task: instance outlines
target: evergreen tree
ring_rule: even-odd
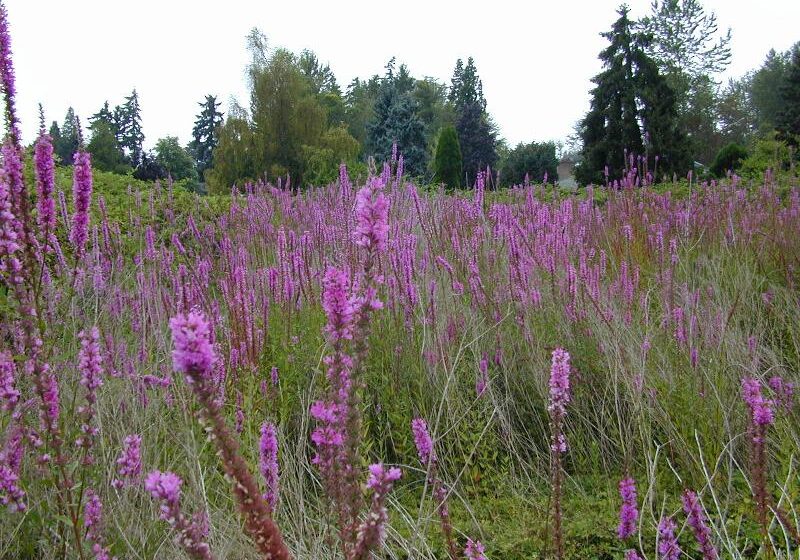
[[[119,108],[115,109],[115,119],[118,130],[120,146],[124,149],[130,163],[135,168],[141,164],[144,152],[143,146],[144,138],[141,122],[141,110],[137,92],[134,88],[130,96],[125,98],[125,103]]]
[[[780,91],[782,102],[783,100],[783,108],[778,117],[777,128],[780,138],[785,140],[790,144],[796,146],[800,143],[800,46],[796,46],[793,53],[791,63],[787,71],[786,79]]]
[[[394,58],[387,66],[387,74],[382,83],[375,103],[373,120],[367,124],[366,150],[382,161],[389,161],[395,142],[399,152],[403,155],[405,170],[411,175],[420,176],[425,173],[428,158],[424,125],[416,113],[416,104],[411,96],[407,71],[394,75]]]
[[[135,169],[133,174],[134,178],[144,181],[152,182],[156,180],[167,178],[167,171],[158,162],[155,155],[149,152],[142,152],[142,154],[139,166]]]
[[[460,188],[462,180],[462,156],[457,133],[454,126],[448,126],[441,129],[436,148],[434,163],[435,181],[439,183],[443,183],[449,187],[454,188]]]
[[[640,156],[660,156],[660,171],[686,170],[687,160],[684,141],[677,127],[677,116],[674,95],[654,63],[645,53],[649,37],[635,32],[626,5],[618,10],[620,18],[613,24],[611,31],[601,34],[612,43],[599,54],[605,69],[594,78],[590,110],[581,123],[581,134],[583,142],[583,160],[577,171],[577,179],[583,183],[600,182],[607,166],[610,179],[620,178],[626,166],[625,153]],[[640,128],[640,121],[644,127],[645,135]]]
[[[482,83],[478,75],[476,66],[472,57],[469,57],[465,67],[461,59],[457,60],[453,75],[448,99],[450,103],[454,105],[459,112],[463,111],[466,106],[475,103],[479,104],[482,110],[486,111],[486,101],[483,94]]]
[[[552,142],[541,143],[532,142],[528,144],[520,143],[514,149],[510,151],[502,166],[500,174],[503,184],[511,186],[523,184],[526,178],[535,183],[541,183],[547,175],[548,182],[558,180],[557,172],[558,160],[556,156],[556,145]]]
[[[80,130],[80,124],[73,108],[69,107],[62,125],[57,136],[58,140],[54,136],[54,151],[59,157],[63,165],[72,165],[74,155],[79,148],[81,135]]]
[[[476,179],[478,172],[485,171],[487,167],[494,167],[498,159],[496,134],[495,127],[479,102],[475,102],[464,106],[460,112],[455,126],[458,134],[462,154],[463,168],[467,185],[471,185]]]
[[[51,138],[54,149],[54,153],[58,162],[65,165],[57,149],[60,145],[62,141],[62,137],[60,128],[57,121],[53,120],[49,130],[49,134]]]
[[[206,94],[205,101],[197,104],[203,109],[196,117],[192,133],[193,139],[189,145],[189,149],[194,158],[197,172],[200,178],[204,177],[205,170],[210,168],[213,163],[213,153],[218,141],[219,129],[223,122],[223,113],[217,110],[221,104],[216,101],[216,96]]]
[[[107,123],[112,131],[116,136],[116,131],[117,127],[115,119],[114,114],[111,110],[108,101],[105,101],[103,107],[96,113],[90,117],[90,123],[94,123],[98,121],[103,121]]]
[[[758,128],[763,133],[768,132],[775,129],[783,109],[782,89],[786,81],[787,75],[791,62],[791,52],[779,53],[771,49],[761,67],[753,73],[749,85],[749,95],[754,110]]]
[[[498,158],[497,149],[496,129],[486,111],[487,102],[483,94],[482,83],[478,75],[474,61],[470,56],[465,67],[461,59],[457,60],[452,79],[448,100],[454,109],[456,126],[463,159],[463,170],[466,176],[467,184],[471,184],[476,178],[478,172],[485,170],[487,166],[494,166]]]

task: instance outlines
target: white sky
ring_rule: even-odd
[[[456,59],[474,56],[490,110],[504,137],[513,145],[521,141],[565,139],[588,108],[590,79],[601,69],[597,54],[608,43],[598,35],[615,21],[619,0],[418,1],[386,2],[340,0],[336,2],[209,0],[5,0],[10,19],[18,92],[18,103],[25,141],[32,140],[38,126],[37,103],[43,102],[47,119],[62,122],[67,107],[73,105],[84,124],[106,99],[118,105],[134,86],[139,91],[146,145],[151,147],[160,136],[173,135],[188,143],[199,102],[209,93],[217,95],[226,111],[231,94],[248,104],[243,70],[247,61],[244,37],[253,26],[263,29],[273,47],[282,46],[296,52],[309,47],[332,66],[343,91],[352,78],[383,74],[383,66],[393,56],[407,64],[414,77],[432,76],[449,84]],[[721,29],[733,28],[733,61],[726,75],[737,76],[761,64],[769,48],[784,51],[800,38],[800,2],[789,0],[734,1],[704,0],[705,9],[716,13]],[[649,12],[650,0],[630,0],[634,19]]]

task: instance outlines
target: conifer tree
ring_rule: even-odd
[[[410,175],[419,176],[425,174],[428,158],[424,125],[416,113],[417,106],[411,94],[413,84],[409,84],[410,77],[402,65],[399,73],[394,74],[394,59],[387,66],[387,74],[381,84],[375,104],[373,118],[367,126],[366,148],[368,152],[383,161],[390,160],[393,145],[397,144],[398,151],[404,156],[404,168]]]
[[[788,68],[784,84],[780,89],[781,98],[783,102],[783,108],[778,117],[777,128],[780,137],[785,140],[790,144],[796,146],[800,143],[800,45],[793,50],[791,63]]]
[[[139,166],[142,162],[144,153],[143,144],[145,138],[142,130],[141,119],[141,110],[137,91],[134,89],[129,97],[125,97],[125,102],[122,106],[115,109],[115,119],[117,126],[120,146],[124,149],[130,163],[134,168]]]
[[[460,188],[462,180],[462,156],[457,133],[454,126],[448,126],[441,129],[436,149],[434,163],[435,181],[439,183],[443,183],[449,187],[454,188]]]
[[[73,108],[69,106],[63,123],[54,139],[54,151],[59,157],[63,165],[72,165],[74,155],[80,145],[80,124]]]
[[[198,175],[202,179],[204,172],[213,165],[213,153],[219,141],[219,130],[223,122],[223,113],[218,110],[221,103],[217,102],[215,96],[206,94],[205,101],[197,103],[202,109],[196,118],[192,133],[194,139],[189,143],[189,148],[194,158]]]
[[[496,129],[486,110],[487,104],[483,92],[482,83],[478,75],[474,61],[470,56],[465,67],[461,59],[456,62],[448,98],[455,111],[456,129],[462,153],[463,171],[469,185],[476,179],[477,173],[495,165],[498,157],[497,148]]]
[[[583,183],[602,182],[604,169],[608,167],[609,179],[621,178],[626,165],[626,153],[637,156],[647,156],[650,162],[659,157],[659,172],[686,171],[688,164],[685,141],[677,127],[677,115],[674,94],[659,72],[656,64],[645,52],[649,39],[647,35],[635,32],[633,23],[628,17],[628,7],[622,6],[618,12],[620,17],[613,25],[611,31],[602,34],[611,44],[599,54],[605,69],[594,78],[590,111],[582,121],[580,126],[583,143],[583,160],[577,170],[577,179]]]

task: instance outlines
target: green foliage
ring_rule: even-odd
[[[419,177],[425,173],[428,157],[424,125],[416,113],[417,106],[410,92],[413,86],[413,82],[404,66],[400,66],[399,72],[395,74],[392,60],[387,67],[387,73],[381,84],[375,104],[373,118],[367,125],[366,150],[382,161],[388,161],[391,157],[393,145],[397,145],[398,152],[403,155],[405,171],[410,175]]]
[[[358,141],[361,146],[365,146],[367,135],[367,125],[374,117],[374,107],[380,88],[380,77],[376,75],[368,80],[363,80],[356,78],[349,84],[345,98],[345,120],[350,134]]]
[[[719,151],[710,167],[710,171],[714,176],[721,177],[725,175],[727,171],[735,171],[740,167],[742,162],[749,155],[745,147],[735,143],[730,143]]]
[[[751,103],[755,114],[758,129],[762,132],[769,132],[776,127],[783,105],[781,90],[785,82],[788,68],[790,63],[790,52],[778,53],[772,48],[767,55],[763,65],[751,75],[749,87]]]
[[[436,182],[443,183],[449,187],[454,188],[460,188],[462,180],[462,156],[457,133],[454,126],[448,126],[441,129],[436,147],[436,151],[434,161],[434,179]]]
[[[417,115],[425,127],[426,140],[429,146],[434,146],[436,136],[442,128],[455,123],[455,114],[453,106],[447,101],[447,86],[431,78],[425,78],[416,81],[412,94],[417,106]]]
[[[54,143],[54,151],[62,165],[72,165],[74,155],[80,145],[80,124],[73,108],[69,107],[62,125],[59,129],[54,121],[51,131]]]
[[[201,111],[196,117],[192,133],[193,139],[189,145],[189,150],[194,158],[197,172],[200,177],[204,176],[205,170],[210,168],[213,164],[213,154],[219,140],[219,130],[223,122],[223,113],[218,110],[219,104],[214,95],[206,95],[204,102],[200,102]]]
[[[660,158],[659,170],[663,172],[684,171],[688,165],[684,138],[677,127],[677,111],[675,97],[667,82],[659,73],[656,64],[645,52],[649,38],[635,31],[634,23],[628,18],[628,8],[624,6],[618,10],[620,17],[613,25],[611,31],[602,34],[612,43],[599,54],[605,69],[592,80],[596,85],[592,92],[591,109],[581,123],[581,135],[583,142],[583,160],[576,170],[577,179],[583,183],[601,183],[606,166],[611,180],[621,177],[626,165],[626,153]],[[641,133],[640,122],[647,133],[646,137]]]
[[[504,185],[522,185],[527,177],[533,183],[541,183],[546,175],[550,181],[555,181],[558,177],[557,173],[558,161],[556,154],[556,145],[552,142],[542,143],[532,142],[528,144],[520,143],[514,149],[510,151],[501,169],[501,179]]]
[[[209,191],[213,193],[224,193],[229,192],[232,186],[246,181],[255,179],[258,175],[255,170],[256,149],[254,136],[247,119],[244,115],[234,113],[229,115],[219,134],[219,142],[214,152],[212,168],[205,171],[205,178],[209,185]]]
[[[135,168],[141,164],[144,154],[143,142],[145,137],[142,129],[141,120],[141,110],[137,91],[134,89],[130,96],[126,97],[123,105],[115,108],[114,113],[114,118],[120,146],[124,149],[129,163]]]
[[[782,108],[778,116],[776,128],[779,132],[781,138],[794,146],[800,145],[800,44],[793,49],[792,59],[787,71],[784,83],[780,89]]]
[[[303,154],[305,173],[305,180],[308,185],[323,185],[328,184],[336,180],[339,174],[339,168],[341,164],[347,164],[349,168],[355,164],[360,148],[359,144],[348,132],[345,126],[340,126],[328,129],[323,135],[318,146],[303,146]]]
[[[451,81],[451,85],[448,98],[450,103],[454,105],[459,112],[463,111],[466,106],[477,103],[484,112],[486,109],[486,100],[483,94],[482,83],[478,75],[476,66],[472,57],[469,57],[465,67],[461,59],[457,60]]]
[[[130,173],[132,170],[125,162],[124,154],[120,148],[115,134],[109,121],[102,119],[95,119],[91,126],[92,135],[89,143],[87,147],[92,156],[92,165],[99,170],[123,174]]]
[[[778,172],[789,167],[791,163],[791,151],[788,145],[776,137],[778,136],[773,132],[757,140],[750,151],[748,157],[742,161],[740,169],[740,174],[745,177],[757,180],[761,179],[768,169]]]
[[[497,130],[486,110],[486,100],[483,94],[482,83],[478,75],[473,59],[469,57],[466,67],[458,58],[452,78],[449,99],[455,110],[456,120],[455,124],[462,152],[463,170],[468,185],[475,181],[477,173],[494,166],[498,159],[497,148]]]
[[[157,163],[175,180],[187,179],[192,182],[196,182],[198,178],[194,160],[188,151],[181,146],[177,137],[166,137],[158,140],[155,147],[155,158]]]
[[[256,149],[254,167],[259,174],[266,172],[271,175],[289,173],[297,185],[303,181],[303,169],[302,146],[317,146],[328,122],[325,111],[311,88],[309,80],[302,73],[293,54],[284,49],[277,49],[262,69],[251,69],[254,84],[251,93],[251,113],[254,145]]]

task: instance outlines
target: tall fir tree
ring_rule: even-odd
[[[483,93],[482,82],[478,75],[476,66],[472,57],[468,57],[466,66],[464,66],[462,60],[458,58],[454,71],[449,94],[448,99],[456,108],[460,112],[468,105],[475,103],[479,104],[482,110],[486,110],[486,100]]]
[[[462,108],[458,115],[455,127],[457,131],[462,152],[463,170],[467,186],[472,185],[476,179],[479,172],[485,171],[487,167],[493,168],[498,160],[496,130],[488,115],[483,109],[481,103],[476,102],[468,104]]]
[[[438,139],[434,161],[434,178],[437,183],[443,183],[451,188],[458,188],[461,186],[463,169],[462,164],[462,156],[457,133],[454,126],[447,126],[442,128]]]
[[[223,113],[218,110],[221,103],[217,102],[215,96],[206,94],[205,101],[198,103],[202,110],[196,117],[192,133],[193,139],[189,145],[189,149],[194,159],[198,175],[202,179],[206,170],[213,166],[213,153],[219,141],[219,131],[223,123]]]
[[[783,102],[783,108],[778,116],[776,127],[780,138],[794,146],[800,145],[800,44],[794,48],[790,64],[787,70],[785,81],[780,90],[781,98]]]
[[[412,85],[408,83],[410,77],[402,65],[399,74],[394,74],[394,58],[387,64],[387,74],[381,84],[375,104],[373,118],[367,125],[366,150],[384,162],[390,159],[394,144],[397,144],[398,151],[403,155],[405,169],[410,175],[417,176],[425,175],[428,158],[424,125],[416,113],[416,104],[411,94]]]
[[[55,156],[57,157],[59,163],[64,164],[64,163],[57,149],[61,143],[62,136],[60,127],[57,121],[53,120],[49,129],[49,134],[51,138],[54,149]]]
[[[100,120],[105,121],[109,126],[112,131],[116,134],[117,125],[115,119],[114,114],[110,108],[109,102],[105,100],[103,107],[96,113],[89,118],[90,123],[98,122],[96,121]]]
[[[463,169],[468,186],[476,180],[477,173],[494,166],[498,158],[496,129],[486,110],[487,104],[483,92],[482,83],[478,75],[474,61],[470,56],[465,67],[461,59],[457,60],[452,79],[448,99],[455,112],[455,124],[462,153]]]
[[[74,155],[77,151],[81,142],[80,124],[77,116],[73,108],[69,106],[64,121],[59,130],[58,138],[54,137],[54,150],[60,159],[63,165],[72,165]]]
[[[621,178],[626,166],[626,155],[659,157],[661,171],[685,171],[688,164],[685,142],[677,127],[677,117],[674,95],[663,77],[659,74],[657,65],[645,52],[649,40],[647,35],[636,32],[627,7],[623,5],[618,11],[619,17],[610,31],[600,34],[610,41],[610,45],[599,54],[605,69],[594,78],[590,110],[580,125],[583,144],[583,160],[575,173],[581,183],[601,183],[606,168],[611,179]],[[640,127],[640,121],[644,127],[644,133]]]
[[[130,164],[135,168],[142,164],[143,157],[144,153],[143,144],[145,136],[142,129],[141,114],[138,92],[134,89],[129,97],[125,97],[125,102],[122,106],[115,110],[115,118],[118,130],[120,146],[124,149]]]

